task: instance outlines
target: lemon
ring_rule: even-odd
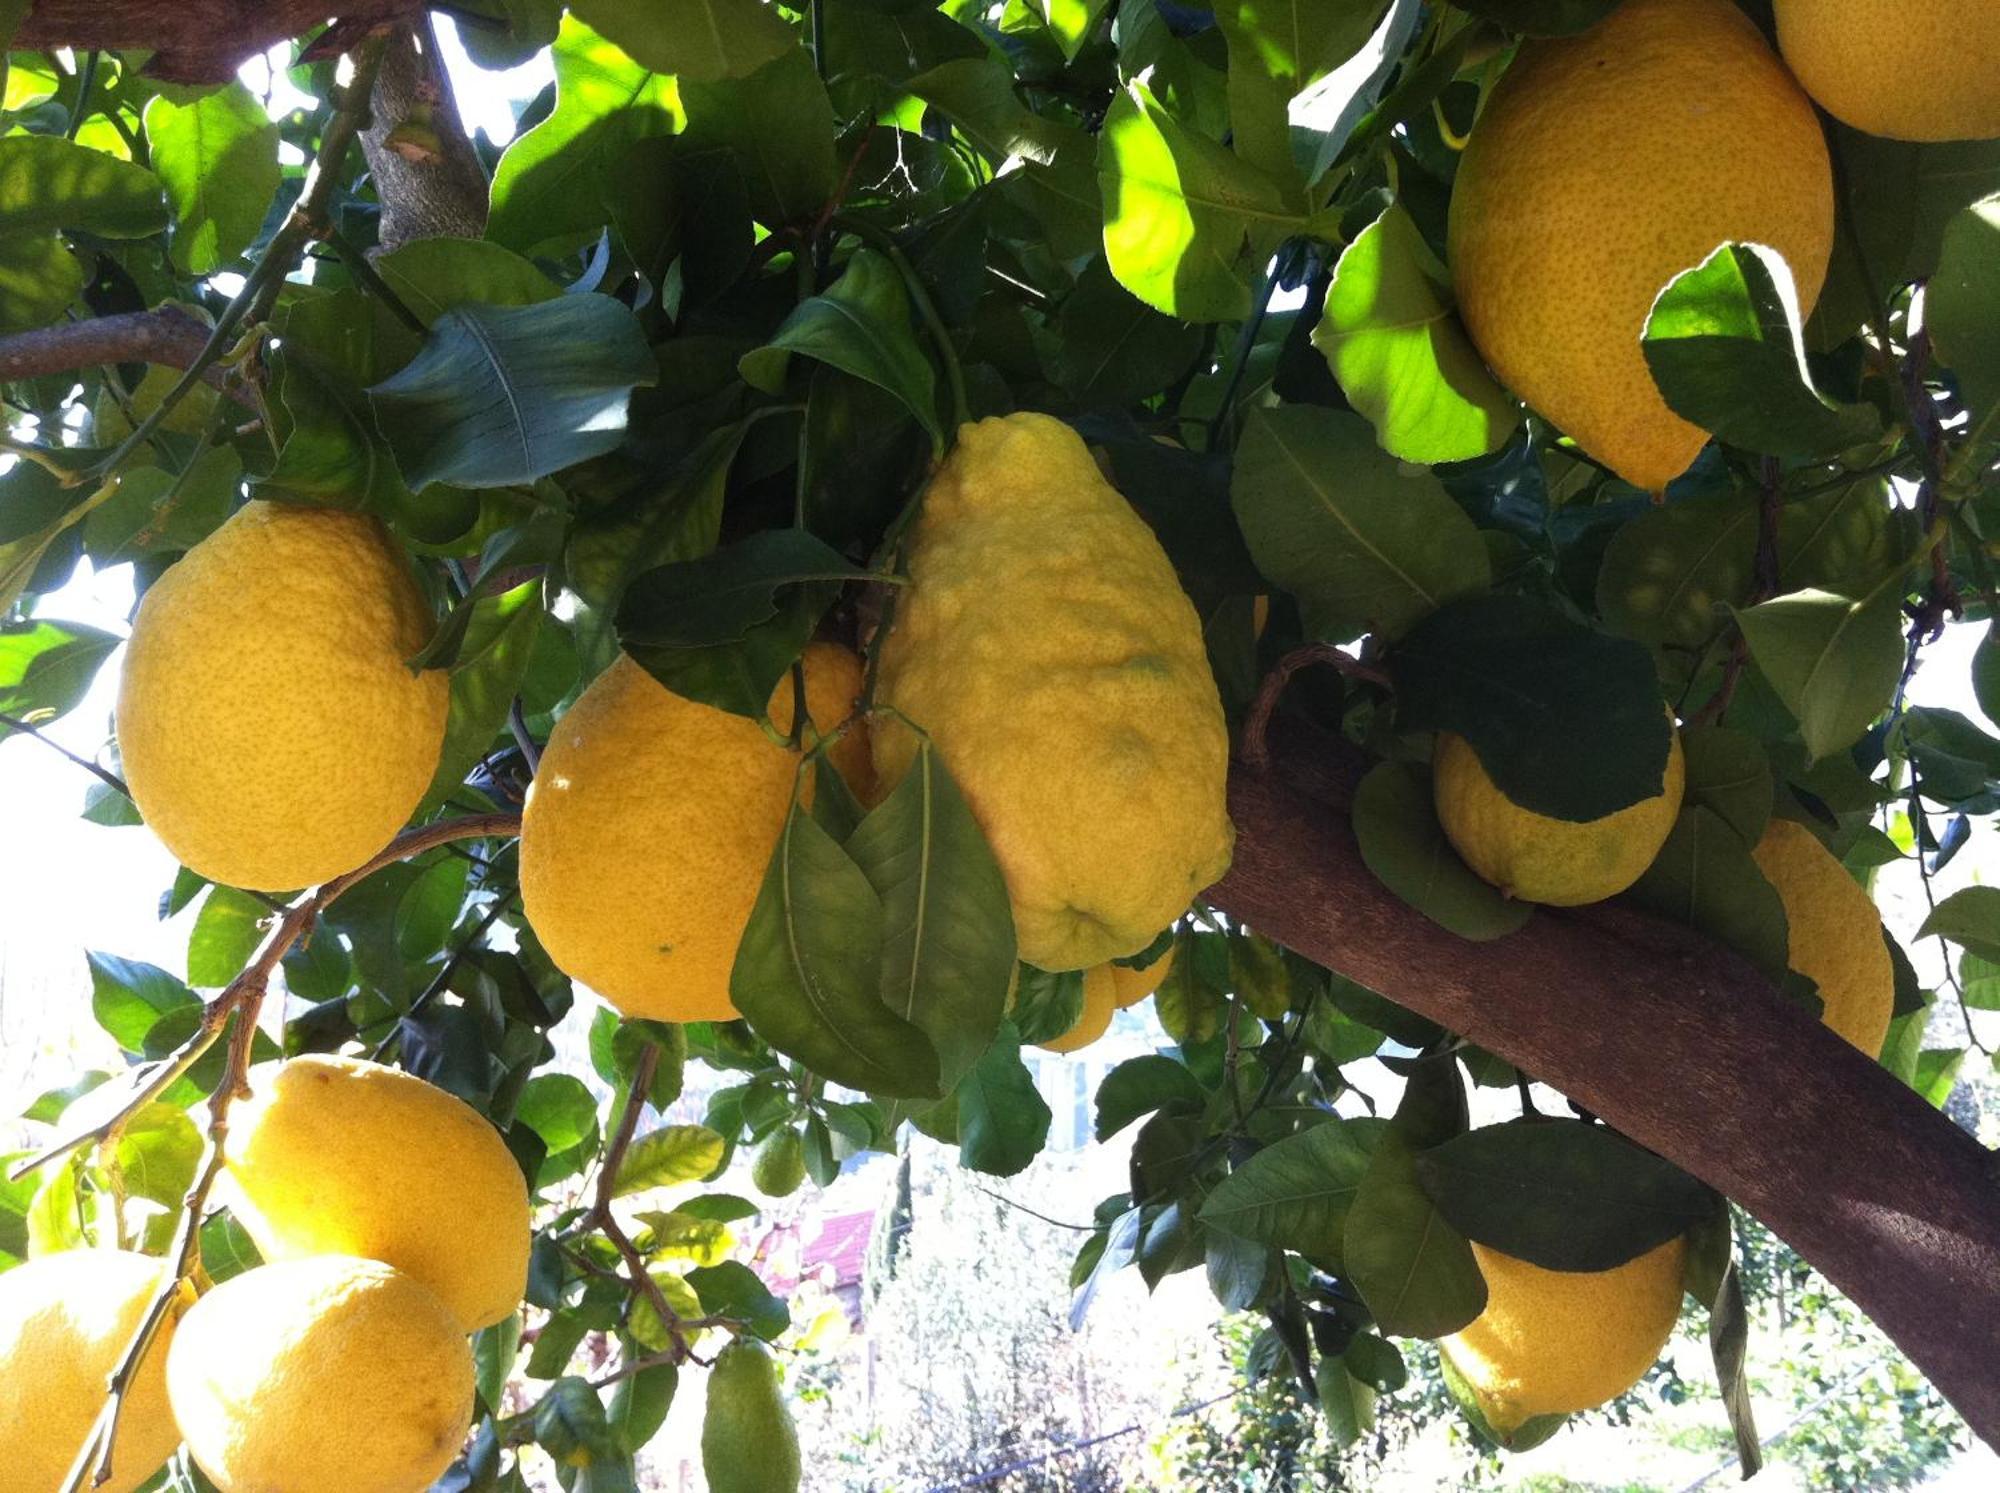
[[[1629,888],[1651,865],[1673,827],[1681,807],[1685,785],[1685,761],[1678,733],[1672,736],[1660,794],[1589,821],[1565,821],[1533,812],[1512,802],[1489,777],[1469,742],[1448,732],[1438,737],[1433,765],[1435,802],[1439,820],[1451,844],[1476,874],[1511,897],[1556,906],[1575,906],[1602,900]]]
[[[740,1337],[720,1352],[708,1380],[701,1440],[702,1467],[711,1493],[798,1493],[802,1467],[796,1428],[783,1399],[771,1354],[760,1341]]]
[[[1083,979],[1083,1004],[1077,1021],[1065,1033],[1037,1044],[1048,1051],[1065,1054],[1080,1050],[1094,1043],[1105,1034],[1119,1006],[1117,985],[1111,964],[1097,966],[1085,972]]]
[[[396,1069],[352,1058],[312,1055],[260,1066],[251,1073],[251,1096],[232,1109],[224,1159],[234,1191],[232,1210],[268,1261],[335,1253],[379,1260],[406,1272],[434,1292],[467,1331],[486,1327],[515,1313],[525,1289],[532,1230],[528,1193],[520,1168],[492,1125],[455,1096]]]
[[[734,1019],[728,981],[737,949],[790,804],[799,756],[773,741],[758,723],[673,694],[627,655],[621,655],[557,721],[527,800],[520,842],[521,888],[526,916],[554,963],[629,1016],[673,1022]],[[808,715],[817,728],[831,731],[850,715],[861,680],[857,661],[837,644],[813,644],[805,652]],[[793,683],[787,676],[775,687],[768,707],[774,726],[788,734],[792,719]]]
[[[440,670],[413,674],[404,662],[425,644],[433,622],[421,593],[379,521],[363,514],[258,501],[250,503],[173,565],[147,592],[134,621],[117,703],[118,742],[129,787],[146,822],[183,864],[211,881],[274,892],[322,882],[361,864],[385,846],[416,808],[438,765],[446,719],[449,683]]]
[[[161,1261],[122,1251],[80,1249],[41,1256],[0,1275],[0,1449],[0,1493],[52,1493],[61,1486],[106,1402],[108,1380],[137,1329],[162,1275]],[[113,1475],[99,1493],[131,1493],[155,1473],[181,1441],[166,1399],[165,1364],[175,1325],[170,1318],[148,1352],[122,1409],[114,1450]]]
[[[1171,970],[1174,957],[1174,947],[1170,944],[1165,953],[1146,966],[1136,968],[1113,964],[1109,967],[1116,994],[1115,1002],[1118,1009],[1124,1009],[1136,1004],[1153,994]]]
[[[1780,50],[1803,86],[1827,111],[1858,130],[1894,139],[1923,142],[2000,138],[2000,0],[1774,0]]]
[[[803,1182],[806,1174],[802,1140],[798,1131],[785,1127],[774,1131],[759,1147],[752,1162],[752,1182],[759,1192],[774,1198],[783,1198],[797,1191]]]
[[[1442,1351],[1471,1387],[1488,1424],[1504,1436],[1535,1416],[1575,1412],[1604,1404],[1632,1388],[1657,1359],[1679,1315],[1686,1242],[1677,1238],[1606,1272],[1550,1271],[1475,1242],[1471,1247],[1489,1291],[1486,1307],[1473,1323],[1439,1343]]]
[[[167,1360],[170,1401],[191,1455],[223,1493],[421,1493],[452,1464],[470,1428],[474,1394],[474,1360],[462,1328],[433,1293],[410,1277],[380,1262],[341,1256],[321,1256],[258,1267],[219,1285],[188,1311]]]
[[[1022,414],[968,424],[928,490],[908,551],[910,582],[881,655],[880,695],[928,732],[991,844],[1009,887],[1021,959],[1050,971],[1080,969],[1138,952],[1228,867],[1232,837],[1224,800],[1229,739],[1197,615],[1153,533],[1099,473],[1078,435],[1049,416]],[[871,738],[879,780],[893,787],[915,756],[917,737],[892,716],[877,716]]]
[[[1760,869],[1779,894],[1788,922],[1788,966],[1816,982],[1823,1005],[1822,1019],[1829,1028],[1871,1057],[1880,1055],[1894,1004],[1894,968],[1884,940],[1880,916],[1871,897],[1809,830],[1795,822],[1772,819],[1752,853]]]
[[[1489,365],[1525,400],[1623,478],[1656,493],[1687,468],[1708,439],[1705,432],[1671,412],[1654,383],[1640,345],[1644,324],[1661,289],[1728,241],[1752,241],[1775,249],[1788,261],[1804,310],[1817,299],[1832,248],[1834,205],[1830,159],[1813,106],[1746,16],[1728,0],[1630,0],[1580,37],[1527,42],[1486,102],[1459,167],[1450,208],[1449,251],[1463,318]]]

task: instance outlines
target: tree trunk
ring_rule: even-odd
[[[426,20],[399,29],[388,39],[371,101],[372,119],[361,139],[382,211],[378,234],[381,253],[413,240],[431,237],[479,238],[485,230],[488,184],[483,167],[464,130],[443,66],[433,26]]]
[[[1780,997],[1750,965],[1697,934],[1614,904],[1569,913],[1543,908],[1523,930],[1490,944],[1464,941],[1410,909],[1377,881],[1362,862],[1347,812],[1361,765],[1353,748],[1304,726],[1276,726],[1268,770],[1233,765],[1229,805],[1239,833],[1233,869],[1208,898],[1234,918],[1497,1053],[1732,1198],[1770,1227],[1872,1316],[1987,1442],[2000,1445],[2000,1175],[1995,1157],[1896,1079]]]

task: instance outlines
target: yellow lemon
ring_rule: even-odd
[[[520,1168],[493,1125],[454,1095],[396,1069],[352,1058],[313,1055],[261,1066],[251,1073],[252,1096],[232,1109],[225,1152],[234,1212],[268,1261],[334,1253],[376,1259],[405,1272],[433,1291],[467,1331],[482,1328],[514,1314],[524,1293],[532,1231],[528,1193]]]
[[[1473,1324],[1441,1341],[1440,1348],[1471,1387],[1487,1422],[1504,1436],[1535,1416],[1581,1411],[1613,1400],[1636,1384],[1657,1359],[1679,1315],[1686,1244],[1677,1238],[1608,1271],[1586,1272],[1550,1271],[1474,1242],[1472,1249],[1488,1288],[1488,1304]]]
[[[1802,85],[1827,111],[1858,130],[1894,139],[1923,142],[2000,138],[2000,0],[1775,0],[1774,10],[1781,51]]]
[[[453,1462],[471,1426],[475,1364],[461,1326],[430,1290],[385,1263],[342,1256],[320,1256],[259,1267],[219,1285],[189,1310],[168,1356],[167,1375],[172,1407],[191,1455],[223,1493],[423,1493]]]
[[[1894,968],[1884,940],[1879,914],[1871,897],[1808,829],[1791,821],[1773,819],[1752,852],[1759,868],[1778,892],[1788,920],[1788,965],[1816,982],[1824,1005],[1823,1020],[1828,1027],[1872,1058],[1880,1054],[1894,1004]]]
[[[1575,906],[1603,900],[1630,887],[1649,868],[1672,829],[1681,808],[1685,785],[1685,759],[1677,732],[1671,738],[1661,793],[1600,818],[1586,821],[1566,821],[1536,813],[1511,802],[1488,775],[1471,745],[1463,738],[1447,732],[1438,737],[1433,766],[1435,803],[1440,823],[1453,846],[1476,874],[1511,897],[1557,906]]]
[[[79,1249],[36,1258],[0,1275],[0,1449],[0,1493],[55,1493],[82,1448],[106,1400],[107,1381],[136,1331],[161,1278],[162,1261],[123,1251]],[[122,1410],[114,1451],[113,1476],[100,1490],[131,1493],[157,1471],[181,1440],[168,1407],[164,1367],[175,1324],[169,1319],[149,1351]]]
[[[1116,994],[1116,1005],[1120,1010],[1135,1005],[1154,993],[1170,972],[1174,956],[1174,946],[1169,945],[1165,953],[1148,965],[1136,968],[1113,964],[1109,967]]]
[[[527,800],[520,843],[521,887],[526,917],[554,962],[627,1015],[672,1022],[734,1019],[728,983],[737,948],[789,807],[799,756],[773,741],[758,723],[675,695],[624,654],[557,721]],[[817,643],[805,652],[808,716],[817,728],[831,731],[851,713],[861,676],[850,651]],[[768,711],[779,732],[790,731],[794,688],[788,676],[774,689]]]
[[[118,740],[127,781],[145,821],[185,865],[214,882],[274,892],[321,882],[358,866],[384,847],[416,808],[438,765],[448,705],[448,682],[441,670],[412,674],[404,662],[426,643],[433,621],[420,591],[379,521],[362,514],[258,501],[249,504],[174,564],[147,592],[134,621],[117,703]]]
[[[1087,970],[1083,977],[1083,1004],[1077,1021],[1063,1034],[1036,1044],[1049,1051],[1064,1054],[1072,1053],[1093,1044],[1105,1034],[1119,1006],[1117,983],[1113,974],[1113,966],[1106,964]]]
[[[1449,248],[1463,318],[1490,366],[1525,400],[1623,478],[1655,493],[1688,467],[1708,439],[1705,432],[1670,411],[1654,382],[1640,346],[1644,324],[1661,289],[1728,241],[1751,241],[1775,248],[1788,261],[1804,310],[1817,301],[1835,231],[1831,164],[1818,119],[1809,101],[1747,17],[1729,0],[1628,0],[1605,20],[1577,37],[1526,42],[1486,103],[1458,170],[1450,209]]]
[[[882,652],[881,696],[928,732],[986,834],[1008,883],[1021,959],[1047,970],[1080,969],[1137,952],[1227,870],[1233,837],[1224,806],[1228,732],[1196,614],[1152,531],[1102,478],[1077,434],[1049,416],[1022,414],[968,424],[928,490],[908,551],[910,582]],[[884,786],[898,782],[916,753],[916,736],[892,717],[881,716],[872,733],[876,770]]]

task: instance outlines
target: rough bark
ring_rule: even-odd
[[[194,316],[174,306],[161,306],[150,311],[119,314],[63,323],[0,338],[0,382],[75,371],[87,367],[124,362],[142,362],[186,370],[204,347],[210,329]],[[205,372],[206,381],[220,389],[226,370],[214,366]]]
[[[484,169],[464,129],[428,19],[398,29],[387,41],[372,100],[372,121],[361,138],[382,210],[378,233],[382,253],[412,240],[429,237],[480,237],[485,229],[487,182]]]
[[[228,81],[245,59],[333,19],[362,22],[395,21],[422,10],[424,0],[180,0],[170,4],[157,0],[36,0],[14,34],[13,46],[31,49],[62,47],[149,51],[153,54],[144,71],[163,80],[198,83]]]
[[[1239,833],[1234,868],[1209,898],[1231,916],[1488,1048],[1731,1197],[1771,1228],[1868,1312],[1987,1442],[2000,1445],[2000,1174],[1995,1157],[1893,1077],[1783,999],[1746,963],[1694,933],[1615,905],[1566,914],[1543,909],[1522,931],[1492,943],[1465,942],[1417,914],[1385,889],[1363,865],[1347,812],[1360,765],[1347,745],[1292,723],[1275,731],[1268,771],[1236,764],[1229,801]]]

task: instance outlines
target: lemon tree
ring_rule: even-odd
[[[1522,1449],[1639,1381],[1685,1311],[1704,1317],[1743,1462],[1756,1466],[1734,1218],[1769,1224],[1877,1321],[1980,1436],[1999,1438],[2000,1221],[1990,1157],[1939,1113],[2000,1007],[2000,893],[1930,884],[1975,862],[2000,803],[2000,644],[1986,638],[1940,709],[1909,689],[1949,628],[1991,628],[2000,596],[2000,6],[1831,0],[1295,0],[1287,6],[858,0],[409,4],[91,5],[0,6],[9,67],[0,146],[0,736],[35,738],[119,670],[103,752],[77,761],[85,817],[174,852],[162,913],[193,912],[182,968],[76,949],[75,996],[125,1058],[14,1102],[29,1141],[0,1184],[0,1446],[0,1487],[173,1489],[523,1490],[531,1464],[588,1493],[625,1489],[694,1367],[710,1486],[788,1492],[813,1477],[790,1414],[808,1312],[776,1292],[746,1242],[777,1200],[923,1133],[977,1173],[1019,1174],[1052,1125],[1022,1052],[1085,1049],[1116,1021],[1151,1038],[1094,1096],[1097,1139],[1132,1146],[1130,1185],[1098,1206],[1070,1274],[1079,1318],[1111,1275],[1203,1272],[1220,1304],[1259,1323],[1250,1371],[1290,1379],[1347,1440],[1410,1392],[1413,1340],[1477,1436]],[[435,33],[450,25],[478,69],[552,68],[504,144],[463,129]],[[86,564],[133,575],[130,635],[70,623],[46,600]],[[1885,875],[1917,877],[1924,920],[1891,934],[1874,895]],[[590,1073],[555,1061],[562,1024],[588,1027]],[[1364,1062],[1401,1084],[1380,1115],[1353,1082]],[[291,104],[240,63],[275,45]]]

